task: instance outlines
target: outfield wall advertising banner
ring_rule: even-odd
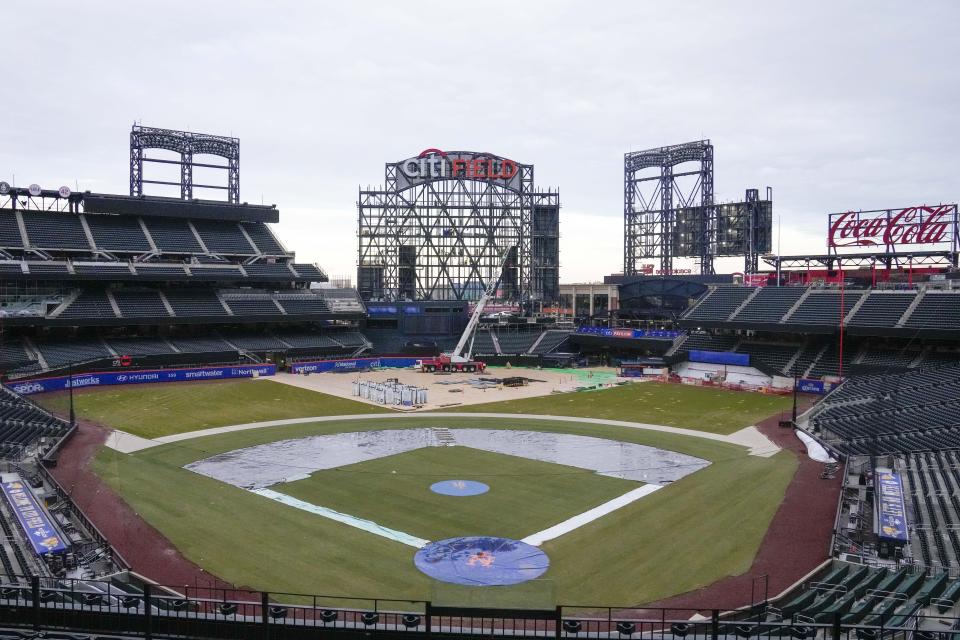
[[[674,339],[684,332],[667,330],[649,330],[637,329],[582,326],[577,328],[577,334],[594,335],[603,337],[636,339],[645,338]]]
[[[821,395],[826,393],[827,390],[824,382],[820,380],[800,379],[797,383],[797,390],[801,392]]]
[[[700,350],[690,350],[688,358],[689,362],[694,362],[740,366],[750,366],[750,361],[749,354],[745,354],[732,352],[720,352]]]
[[[57,530],[52,524],[47,514],[39,505],[32,491],[20,479],[2,483],[2,490],[20,525],[30,542],[33,549],[37,555],[67,551],[67,547]]]
[[[406,368],[415,366],[421,358],[389,357],[383,358],[366,358],[319,361],[299,363],[291,365],[291,373],[318,373],[336,371],[356,371],[374,368]]]
[[[272,364],[153,370],[141,370],[121,372],[99,372],[73,375],[73,388],[116,385],[153,383],[251,377],[258,376],[272,376],[276,374],[276,365]],[[24,395],[69,389],[70,385],[68,376],[60,376],[12,383],[8,385],[14,392]]]
[[[879,537],[902,542],[908,542],[906,514],[902,484],[899,474],[891,470],[877,468],[877,480],[879,498],[878,503],[879,520],[878,525],[878,531]]]

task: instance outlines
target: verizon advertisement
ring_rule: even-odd
[[[956,250],[957,242],[958,209],[956,204],[917,206],[897,209],[857,212],[834,213],[829,215],[828,247],[831,252],[855,249],[881,249],[889,253],[903,253],[912,250],[921,251]]]
[[[436,180],[463,179],[479,181],[490,181],[512,189],[520,189],[520,165],[515,161],[487,153],[462,151],[453,151],[447,152],[433,147],[422,151],[419,155],[388,166],[394,166],[398,189],[403,189]]]

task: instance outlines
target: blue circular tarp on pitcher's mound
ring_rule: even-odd
[[[453,538],[430,543],[415,554],[414,562],[417,568],[430,577],[449,583],[473,586],[498,586],[518,584],[537,578],[547,571],[549,564],[549,557],[538,548],[523,542],[505,538],[480,536]]]
[[[466,480],[444,480],[431,485],[430,490],[439,494],[451,496],[471,496],[483,494],[489,491],[489,486],[481,482]]]

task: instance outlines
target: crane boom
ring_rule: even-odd
[[[478,324],[486,303],[496,290],[511,250],[515,247],[511,246],[504,252],[496,278],[492,278],[485,290],[476,304],[468,323],[455,348],[449,355],[451,362],[463,362],[470,360],[472,348],[472,338]],[[469,342],[470,348],[465,357],[463,353]]]

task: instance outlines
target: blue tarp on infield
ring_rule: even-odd
[[[549,569],[549,557],[538,548],[520,541],[505,538],[480,536],[453,538],[430,543],[415,554],[414,561],[417,568],[430,577],[448,583],[472,586],[499,586],[519,584],[539,577]]]
[[[483,494],[489,491],[489,486],[482,482],[467,480],[443,480],[435,483],[431,485],[430,489],[435,493],[448,496],[473,496]]]

